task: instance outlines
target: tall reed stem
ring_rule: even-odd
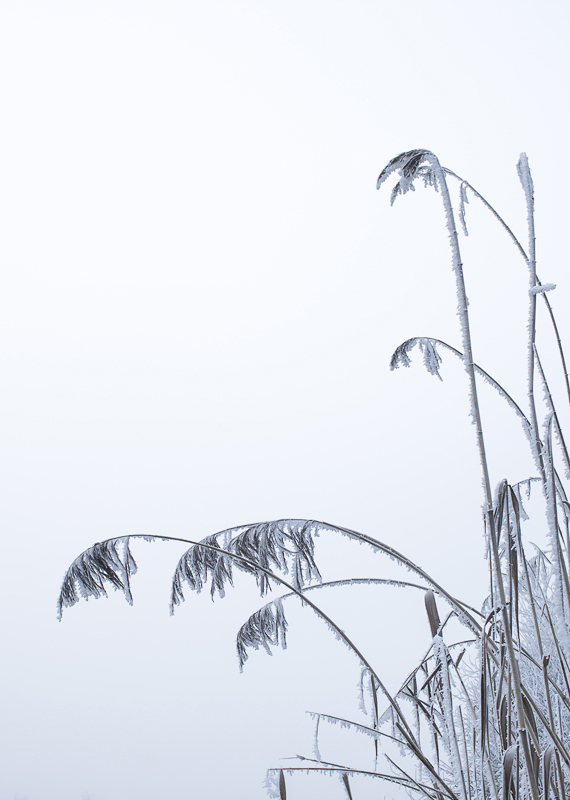
[[[476,428],[477,443],[483,477],[486,505],[485,513],[490,541],[496,583],[498,590],[508,655],[511,669],[520,729],[520,736],[530,788],[533,800],[539,800],[538,792],[526,730],[524,705],[522,699],[520,676],[509,624],[509,619],[494,520],[492,494],[478,399],[470,329],[467,298],[460,250],[453,209],[444,170],[434,153],[427,156],[437,176],[443,202],[452,253],[452,264],[456,281],[458,312],[461,324],[465,367],[468,374],[472,418]]]
[[[546,480],[541,443],[539,434],[534,393],[535,359],[536,317],[536,289],[537,285],[536,264],[536,248],[534,214],[534,192],[533,183],[526,154],[522,153],[517,164],[517,169],[520,181],[524,191],[527,209],[528,243],[529,297],[528,342],[527,347],[528,369],[527,387],[529,403],[530,418],[533,434],[534,457],[544,485]]]

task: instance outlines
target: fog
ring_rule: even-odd
[[[168,612],[170,580],[184,545],[135,542],[134,606],[117,593],[67,609],[58,624],[55,607],[63,574],[75,557],[98,540],[132,533],[197,539],[238,524],[283,518],[317,519],[359,530],[393,545],[467,602],[480,606],[487,586],[480,510],[483,496],[473,427],[468,416],[467,381],[460,363],[444,354],[443,383],[426,372],[418,352],[410,369],[389,372],[393,349],[412,336],[434,336],[461,348],[453,277],[440,196],[420,186],[390,207],[390,186],[374,189],[379,171],[396,153],[426,147],[491,200],[526,245],[526,209],[515,166],[522,150],[528,154],[536,189],[538,275],[559,287],[551,295],[564,340],[570,341],[565,155],[569,136],[568,8],[564,3],[334,0],[212,0],[39,2],[4,0],[0,4],[0,251],[1,602],[0,800],[264,799],[264,771],[299,753],[310,757],[313,725],[305,710],[357,717],[359,663],[307,609],[290,603],[288,650],[253,654],[240,675],[234,634],[261,602],[251,579],[242,574],[224,600],[191,595],[172,618]],[[476,359],[524,404],[528,275],[516,250],[483,207],[470,200],[463,247]],[[396,689],[431,641],[421,592],[367,587],[322,591],[322,605],[370,656],[391,689]],[[493,481],[526,479],[534,470],[520,426],[489,388],[480,390]],[[317,554],[325,578],[408,575],[388,559],[329,534],[320,538]],[[342,784],[330,778],[296,778],[288,786],[292,800],[344,798]],[[367,761],[373,746],[339,730],[330,741],[330,758]],[[358,800],[391,794],[392,789],[358,783]]]

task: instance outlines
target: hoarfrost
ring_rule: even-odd
[[[460,185],[460,201],[459,214],[462,227],[465,236],[469,236],[468,231],[466,224],[465,215],[465,205],[469,203],[469,200],[467,194],[467,185],[465,181],[462,181]]]
[[[545,284],[539,284],[532,286],[529,290],[530,295],[536,295],[548,292],[556,289],[556,284],[550,283]]]
[[[318,735],[319,731],[320,715],[315,715],[316,719],[314,735],[313,742],[313,752],[314,756],[317,761],[322,761],[318,743]]]
[[[428,372],[442,380],[442,378],[439,372],[439,367],[442,362],[441,358],[437,352],[436,345],[436,340],[424,337],[414,337],[401,344],[396,350],[392,356],[390,363],[390,369],[394,370],[402,366],[408,368],[411,364],[411,360],[408,354],[412,350],[414,346],[418,345],[421,352],[423,354],[424,364]]]
[[[137,571],[137,565],[130,551],[129,542],[130,536],[113,539],[97,543],[76,558],[65,574],[58,601],[58,619],[61,620],[63,608],[71,607],[81,599],[108,597],[106,585],[123,592],[128,603],[132,605],[131,578]],[[122,550],[121,556],[118,550]]]

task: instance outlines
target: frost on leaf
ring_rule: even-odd
[[[286,787],[284,773],[283,769],[271,769],[267,772],[264,784],[270,798],[278,798],[278,800],[286,800]]]
[[[96,544],[84,552],[74,561],[65,574],[58,601],[58,618],[61,619],[63,608],[72,606],[81,599],[108,597],[106,584],[124,592],[126,600],[132,605],[130,579],[138,569],[129,547],[129,537],[121,537]]]
[[[396,350],[392,356],[390,363],[390,369],[394,370],[402,366],[408,368],[411,364],[409,353],[415,345],[418,345],[423,355],[424,363],[428,372],[442,380],[439,369],[442,360],[437,352],[435,340],[423,337],[414,337],[401,344]]]
[[[322,581],[314,559],[314,537],[317,531],[316,523],[309,520],[279,520],[223,531],[201,541],[208,547],[193,545],[180,559],[174,574],[171,601],[171,611],[184,600],[183,584],[187,583],[191,589],[199,592],[209,581],[212,598],[217,593],[223,597],[227,583],[232,584],[232,568],[254,575],[262,596],[271,589],[271,578],[266,572],[274,572],[289,575],[292,586],[299,591],[309,583]],[[226,552],[216,552],[217,548]]]
[[[287,623],[280,598],[263,607],[253,614],[241,628],[237,635],[236,645],[241,671],[248,657],[247,649],[252,648],[257,650],[260,646],[264,648],[268,655],[272,655],[270,647],[280,646],[286,650],[286,639]]]
[[[519,160],[517,163],[517,172],[522,186],[526,196],[528,205],[531,206],[534,200],[534,187],[527,155],[523,152],[520,156]]]
[[[171,606],[179,604],[184,599],[182,587],[183,582],[187,583],[193,591],[200,593],[205,584],[211,579],[211,595],[214,596],[216,591],[223,597],[226,583],[233,585],[232,560],[223,553],[215,552],[224,547],[218,541],[220,534],[216,534],[202,539],[204,546],[194,545],[181,558],[178,563],[173,580]]]
[[[529,293],[532,295],[536,295],[545,293],[556,289],[556,284],[550,283],[544,284],[538,284],[530,288]]]
[[[426,150],[413,150],[402,153],[391,160],[381,173],[377,181],[377,190],[395,171],[401,178],[394,187],[391,194],[391,204],[393,204],[397,196],[415,190],[413,184],[416,178],[422,178],[425,186],[433,186],[437,191],[438,187],[438,178],[434,167],[437,161],[431,152]]]

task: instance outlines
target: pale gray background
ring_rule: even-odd
[[[477,186],[525,237],[525,208],[514,165],[523,149],[529,154],[536,187],[539,275],[560,285],[552,297],[568,342],[567,198],[569,14],[566,2],[261,0],[0,2],[0,143],[1,565],[0,798],[36,800],[156,800],[160,798],[262,798],[264,769],[297,752],[311,755],[309,709],[356,717],[357,664],[312,617],[291,605],[290,648],[271,658],[255,652],[241,677],[234,652],[234,632],[259,603],[245,578],[224,602],[193,596],[173,619],[167,613],[169,581],[181,547],[140,543],[133,609],[118,596],[73,608],[57,624],[55,603],[62,575],[74,556],[99,539],[133,533],[201,537],[230,525],[289,516],[322,519],[356,528],[393,543],[467,600],[480,605],[486,584],[480,518],[480,477],[461,366],[446,358],[443,384],[425,373],[418,357],[412,370],[389,373],[389,355],[403,339],[423,333],[460,343],[440,199],[422,188],[389,207],[389,187],[377,195],[374,180],[386,162],[402,150],[425,146]],[[484,212],[471,203],[465,253],[477,359],[524,401],[526,268]],[[394,688],[430,642],[421,595],[366,589],[322,598]],[[533,471],[518,424],[484,390],[483,403],[495,480],[525,478]],[[320,547],[327,577],[396,573],[387,560],[332,539]],[[372,745],[337,732],[324,756],[367,760]],[[291,782],[291,799],[344,797],[338,781]],[[358,784],[357,798],[392,796],[392,789]]]

